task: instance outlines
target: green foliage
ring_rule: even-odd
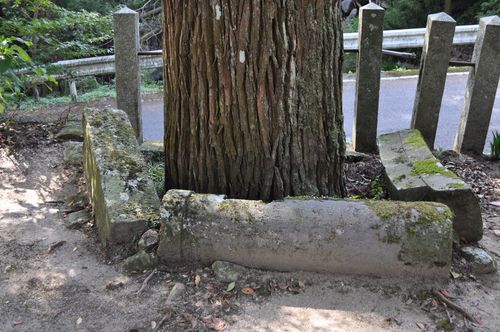
[[[47,74],[44,68],[38,67],[34,65],[31,58],[23,47],[29,47],[30,43],[15,37],[6,37],[0,35],[0,113],[4,112],[7,102],[18,102],[24,96],[24,92],[36,79],[48,80],[56,84],[54,79]],[[21,68],[26,68],[26,74],[22,76],[15,70]]]
[[[457,19],[458,24],[477,24],[479,19],[483,17],[495,15],[500,15],[500,0],[477,0],[472,4],[468,1],[461,0],[457,2],[457,10],[460,14]]]
[[[443,10],[443,1],[427,0],[390,0],[385,2],[387,6],[384,23],[385,29],[421,28],[426,26],[427,16],[433,13],[439,12]]]
[[[0,31],[7,35],[20,37],[25,40],[29,40],[31,44],[28,51],[34,61],[44,63],[53,62],[58,60],[93,56],[110,53],[111,49],[109,43],[112,39],[112,21],[110,15],[104,16],[94,12],[88,12],[84,10],[76,12],[67,10],[58,6],[52,2],[47,0],[0,0],[5,19],[0,21]]]
[[[496,132],[493,132],[493,138],[491,144],[490,142],[491,153],[491,157],[495,159],[499,159],[500,157],[500,134],[498,131],[494,131]]]
[[[377,176],[373,181],[371,184],[370,194],[373,199],[381,199],[385,197],[385,192],[382,179],[381,176]]]

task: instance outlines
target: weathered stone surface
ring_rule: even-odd
[[[136,272],[150,269],[155,267],[158,263],[158,257],[153,253],[148,253],[143,250],[140,251],[124,260],[123,265],[124,270],[128,272]]]
[[[118,108],[124,110],[127,114],[133,127],[139,142],[143,140],[142,127],[141,93],[140,88],[141,83],[138,52],[140,47],[139,24],[139,14],[126,7],[124,7],[113,14],[114,36],[115,66],[116,98]]]
[[[377,147],[376,143],[379,102],[380,78],[380,69],[382,56],[384,9],[374,3],[370,3],[360,8],[359,23],[359,34],[358,41],[359,49],[356,73],[356,90],[352,139],[355,151],[362,152],[376,152]]]
[[[448,205],[454,214],[454,228],[460,237],[470,241],[477,241],[482,238],[483,230],[481,213],[478,200],[470,187],[451,171],[446,169],[432,154],[418,130],[405,130],[384,135],[378,138],[380,155],[385,170],[389,195],[393,199],[407,201],[435,201]]]
[[[149,229],[142,235],[138,243],[138,248],[141,250],[148,250],[152,248],[158,244],[159,234],[158,236],[158,231],[153,229]]]
[[[245,267],[230,262],[222,261],[215,261],[211,266],[214,273],[217,279],[222,282],[234,282],[238,280],[240,276],[244,274],[246,269]]]
[[[474,273],[483,274],[493,273],[497,271],[497,265],[495,259],[487,252],[483,249],[477,247],[471,246],[465,246],[459,249],[464,258],[471,264],[472,269]]]
[[[66,215],[65,220],[65,224],[67,228],[72,229],[78,229],[85,225],[85,224],[89,222],[90,218],[90,216],[87,210],[80,210]]]
[[[83,143],[81,142],[76,142],[70,141],[68,142],[64,142],[63,147],[64,147],[63,154],[63,159],[66,164],[71,165],[81,165],[83,162]]]
[[[164,149],[163,141],[145,141],[140,145],[140,149],[143,154],[144,154],[145,158],[154,162],[157,161],[164,161],[165,156]]]
[[[122,110],[103,109],[105,110],[87,109],[84,113],[84,126],[85,130],[84,149],[84,167],[87,185],[94,211],[100,238],[104,243],[125,243],[132,244],[133,238],[141,235],[152,221],[159,219],[159,200],[154,188],[154,184],[149,178],[146,171],[146,164],[141,153],[134,132],[126,115]]]
[[[219,195],[197,194],[183,190],[171,190],[164,196],[162,211],[162,225],[157,253],[162,263],[171,264],[194,262],[208,264],[220,260],[257,268],[287,271],[298,270],[352,274],[405,276],[447,276],[451,262],[452,234],[451,211],[443,204],[427,202],[359,201],[290,199],[265,203],[260,201],[225,199]]]
[[[481,17],[479,24],[478,35],[474,49],[472,61],[476,65],[470,70],[467,85],[458,131],[456,136],[454,150],[462,152],[472,152],[480,155],[483,151],[488,131],[495,100],[500,74],[500,28],[500,16]]]
[[[73,122],[69,122],[55,135],[55,139],[60,140],[69,140],[82,141],[83,139],[83,131],[82,127],[80,123]]]
[[[356,152],[351,144],[347,144],[346,149],[346,161],[351,162],[358,162],[360,161],[367,160],[371,157],[368,154],[360,152]]]
[[[454,19],[445,13],[440,13],[429,15],[427,21],[427,28],[424,43],[422,50],[422,56],[412,118],[411,123],[412,128],[418,129],[431,149],[433,148],[434,144],[446,79],[447,75],[448,65],[451,55],[451,51],[456,23]]]

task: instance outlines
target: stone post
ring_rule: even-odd
[[[412,116],[411,127],[420,131],[430,149],[433,150],[442,99],[447,75],[456,23],[454,19],[443,12],[428,16],[427,25],[420,66],[420,71]]]
[[[117,105],[118,109],[124,110],[127,114],[134,130],[135,130],[138,141],[142,142],[143,135],[142,130],[142,118],[140,88],[140,73],[138,52],[139,50],[139,14],[131,9],[124,7],[113,14],[114,28],[115,69],[116,93]]]
[[[487,135],[500,74],[500,16],[491,16],[480,19],[478,35],[473,54],[472,61],[476,66],[470,70],[466,91],[464,103],[462,110],[460,123],[455,142],[454,149],[458,152],[469,152],[481,154],[483,151]]]
[[[383,29],[384,9],[374,3],[371,3],[360,8],[358,44],[359,50],[357,65],[357,78],[352,139],[354,150],[360,152],[376,152],[377,148],[376,144],[379,100],[380,82],[380,70],[382,55]]]
[[[70,94],[72,102],[72,103],[76,103],[77,101],[77,93],[76,80],[71,80],[69,83]]]

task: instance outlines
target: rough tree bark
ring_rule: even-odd
[[[202,193],[219,193],[234,198],[261,199],[267,201],[294,195],[341,195],[345,193],[343,165],[345,142],[341,104],[341,90],[342,34],[339,0],[211,0],[203,1],[163,0],[164,22],[166,187],[189,189]]]

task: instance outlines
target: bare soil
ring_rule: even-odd
[[[23,123],[0,123],[0,331],[152,331],[154,326],[159,331],[437,331],[445,330],[464,331],[500,331],[500,274],[473,275],[464,259],[455,253],[454,276],[444,281],[387,279],[353,276],[334,276],[306,273],[251,272],[232,286],[217,280],[209,267],[188,266],[170,270],[164,267],[154,273],[141,294],[136,294],[151,271],[129,276],[121,271],[121,265],[102,248],[96,238],[96,230],[91,221],[80,230],[68,230],[64,223],[64,217],[69,212],[90,207],[80,194],[84,189],[81,167],[65,166],[62,159],[62,144],[52,139],[62,123],[67,109],[51,109],[50,123],[29,123],[30,119],[41,119],[39,112],[34,118],[23,113]],[[500,168],[498,163],[481,158],[447,157],[444,162],[471,183],[480,197],[485,225],[485,235],[480,245],[488,249],[497,260],[500,256],[500,237],[494,234],[500,227],[500,210],[489,203],[500,198]],[[381,170],[375,156],[367,160],[349,165],[348,182],[352,193],[363,197],[376,195],[378,184],[371,184]],[[453,298],[454,302],[476,317],[476,322],[465,322],[461,314],[449,307],[445,309],[431,294],[431,289],[442,289]],[[185,293],[169,305],[166,300],[176,281],[186,285]]]

